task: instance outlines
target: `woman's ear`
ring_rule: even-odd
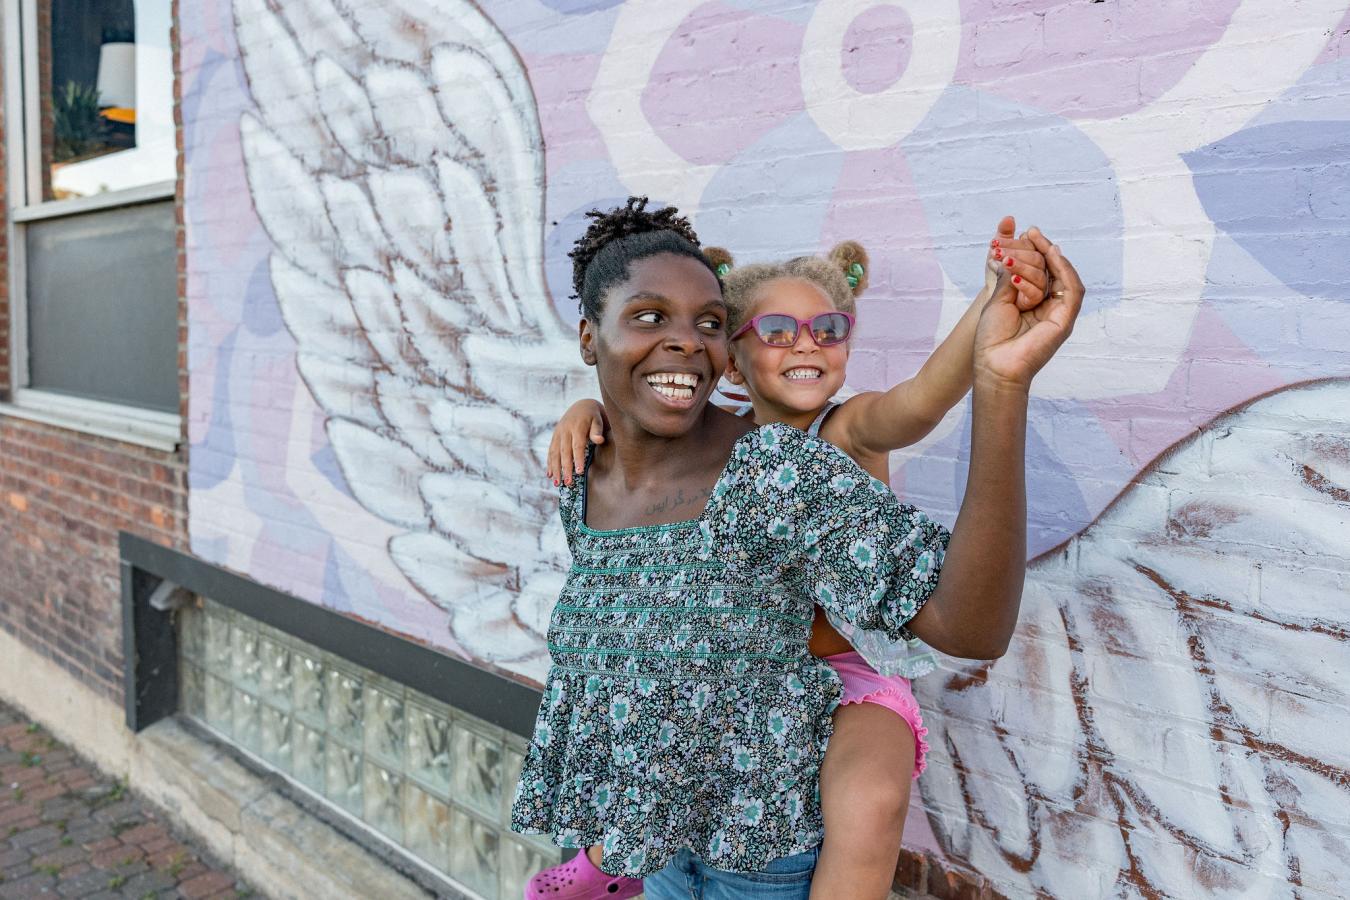
[[[582,318],[578,324],[580,352],[583,363],[588,366],[594,366],[598,363],[594,346],[595,338],[595,326],[588,318]]]

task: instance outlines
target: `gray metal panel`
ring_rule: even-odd
[[[171,200],[34,222],[27,226],[27,264],[29,387],[175,413],[178,409],[178,309],[174,207]]]

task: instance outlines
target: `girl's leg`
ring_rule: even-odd
[[[865,702],[839,706],[834,715],[834,729],[821,770],[820,781],[825,836],[810,893],[811,900],[880,900],[888,896],[894,877],[915,766],[916,738],[908,723],[895,712],[877,704]]]

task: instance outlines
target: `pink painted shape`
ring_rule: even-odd
[[[1294,374],[1270,365],[1233,333],[1208,302],[1198,311],[1184,358],[1162,391],[1146,395],[1132,395],[1084,403],[1136,466],[1145,467],[1170,446],[1225,411],[1248,400],[1300,380]]]
[[[237,54],[233,31],[233,15],[230,0],[200,0],[193,3],[181,4],[179,15],[180,39],[180,69],[185,81],[203,62],[207,54],[213,51],[230,57]]]
[[[1344,58],[1350,57],[1350,11],[1332,32],[1326,46],[1316,60],[1315,64],[1334,62]]]
[[[842,66],[845,79],[856,90],[863,93],[877,93],[888,87],[900,78],[908,64],[912,52],[913,30],[909,16],[902,8],[891,6],[880,6],[869,9],[853,20],[845,34],[842,53]]]
[[[594,124],[586,108],[586,101],[590,93],[602,59],[599,54],[591,55],[528,55],[523,57],[534,94],[546,150],[544,154],[546,173],[550,176],[572,164],[586,160],[608,158],[608,152],[601,134]]]
[[[983,89],[1023,104],[1069,117],[1108,117],[1138,110],[1172,87],[1222,34],[1239,0],[1218,0],[1202,3],[1177,3],[1164,0],[1120,0],[1109,2],[1064,4],[1061,0],[1035,0],[1010,7],[1004,0],[966,0],[962,4],[963,40],[955,81]]]
[[[857,390],[884,390],[915,373],[935,348],[934,334],[941,309],[942,273],[933,249],[925,212],[900,147],[846,154],[821,236],[821,253],[846,238],[860,241],[870,256],[869,286],[858,302],[858,332],[852,342],[847,384]],[[891,487],[904,497],[903,469],[892,470]]]
[[[883,378],[893,379],[897,355],[906,359],[905,369],[915,359],[923,359],[934,349],[933,335],[940,312],[942,273],[933,250],[926,214],[900,147],[846,154],[821,235],[822,253],[843,239],[859,240],[870,254],[869,288],[859,301],[859,328],[853,351],[884,350],[889,361]],[[884,387],[886,381],[858,383],[850,376],[850,384],[863,390]]]
[[[804,108],[798,63],[803,37],[802,27],[778,18],[736,10],[716,1],[700,6],[681,25],[660,52],[642,97],[642,111],[658,135],[677,153],[692,164],[726,164]]]

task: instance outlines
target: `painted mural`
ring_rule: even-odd
[[[556,415],[594,387],[576,355],[568,250],[586,211],[640,192],[689,212],[702,237],[747,259],[811,253],[846,237],[864,240],[875,262],[848,377],[851,389],[878,389],[912,374],[979,288],[986,237],[1004,212],[1052,233],[1090,283],[1075,337],[1035,383],[1028,448],[1032,565],[1021,627],[1009,656],[993,665],[957,665],[915,683],[937,741],[906,839],[973,866],[1015,896],[1331,897],[1350,866],[1350,562],[1350,253],[1350,18],[1345,0],[1158,2],[550,0],[202,0],[181,7],[191,389],[190,528],[193,553],[279,588],[529,681],[543,675],[543,631],[568,559],[540,456]],[[969,409],[961,405],[923,443],[893,457],[893,488],[950,522],[963,492]]]

